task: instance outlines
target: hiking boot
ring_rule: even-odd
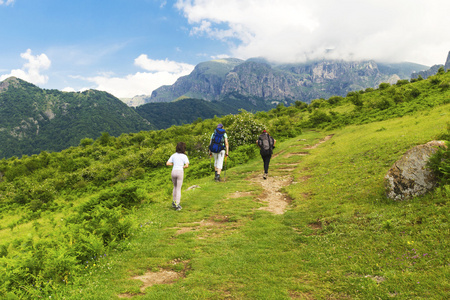
[[[176,207],[176,211],[179,211],[183,208],[179,205],[177,206]]]
[[[215,180],[218,182],[222,181],[220,179],[220,174],[218,174]]]
[[[268,175],[266,172],[263,176],[263,179],[267,179]]]
[[[175,208],[178,206],[174,203],[176,202],[172,202],[172,207]]]

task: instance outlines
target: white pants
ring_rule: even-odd
[[[183,170],[172,170],[171,174],[173,185],[173,202],[177,205],[181,204],[180,203],[181,194],[181,190],[183,182],[183,178],[184,174]]]
[[[225,155],[225,150],[220,151],[222,152],[216,153],[212,153],[212,154],[214,158],[214,167],[220,170],[224,169],[223,168],[223,162]]]

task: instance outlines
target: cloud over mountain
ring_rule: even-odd
[[[50,68],[51,64],[50,60],[46,54],[32,55],[31,49],[27,49],[27,51],[19,55],[23,58],[29,62],[25,63],[21,69],[16,69],[12,70],[9,74],[1,75],[0,77],[0,81],[12,76],[17,77],[29,82],[36,84],[45,84],[48,80],[48,76],[40,73]]]
[[[441,35],[431,34],[440,28],[448,28],[450,24],[447,14],[450,9],[450,1],[440,1],[400,0],[396,1],[382,0],[373,1],[347,0],[343,1],[325,0],[310,1],[306,0],[281,0],[277,1],[265,0],[254,1],[250,0],[179,0],[176,5],[184,14],[192,26],[190,32],[194,35],[202,35],[228,42],[231,46],[230,51],[232,57],[247,58],[261,56],[275,61],[290,62],[324,57],[351,59],[372,59],[390,61],[406,60],[429,65],[444,59],[443,55],[450,49],[450,41]]]
[[[85,80],[95,83],[97,90],[107,91],[120,98],[128,98],[138,95],[151,94],[152,91],[163,85],[168,85],[172,84],[181,76],[187,75],[194,69],[193,65],[166,60],[156,60],[148,59],[147,55],[142,54],[142,55],[135,59],[135,65],[149,72],[137,72],[133,74],[129,74],[123,77],[111,76],[107,74],[85,78]]]

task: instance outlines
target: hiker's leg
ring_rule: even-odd
[[[266,159],[265,154],[264,156],[261,152],[261,157],[263,161],[263,166],[265,172],[266,169]]]
[[[218,153],[212,153],[214,160],[214,166],[216,173],[217,171],[218,157]]]
[[[217,167],[217,174],[220,175],[221,171],[223,168],[223,162],[225,155],[225,150],[220,151],[222,152],[217,153],[217,158],[215,166]]]
[[[180,203],[181,195],[181,189],[183,181],[184,173],[182,170],[176,170],[172,171],[172,181],[174,185],[173,192],[173,202],[177,205],[181,204]]]
[[[212,153],[214,160],[215,177],[216,179],[218,174],[218,169],[217,165],[218,165],[219,154],[217,153]]]
[[[267,175],[269,168],[269,164],[271,159],[271,155],[267,155],[263,157],[264,165],[264,171]]]

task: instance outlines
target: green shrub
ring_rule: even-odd
[[[147,162],[148,164],[149,165],[153,167],[164,166],[172,154],[175,153],[176,147],[177,146],[173,143],[168,143],[170,144],[166,144],[162,145],[155,150],[149,158]]]
[[[445,83],[441,83],[439,86],[439,89],[440,87],[442,91],[443,89],[443,91],[449,89],[450,87],[450,83],[448,82],[443,82]]]
[[[405,79],[406,80],[398,80],[396,84],[397,86],[401,86],[404,85],[409,84],[409,81]]]
[[[318,108],[326,106],[327,102],[324,99],[320,98],[322,99],[318,99],[312,100],[309,106],[312,108]]]
[[[328,103],[331,105],[336,105],[340,103],[341,103],[344,98],[340,96],[333,96],[328,99]]]
[[[309,120],[312,126],[318,126],[324,123],[328,123],[331,122],[331,117],[326,113],[322,111],[318,110],[316,110],[309,116]]]
[[[430,157],[428,164],[428,165],[433,171],[443,184],[450,184],[450,143],[447,143],[447,149],[439,149],[434,155]]]
[[[236,151],[233,151],[232,155],[230,155],[228,162],[228,166],[226,167],[232,167],[240,164],[244,164],[245,163],[251,159],[256,157],[259,152],[258,153],[258,148],[255,141],[255,143],[253,144],[240,146]]]
[[[430,83],[433,85],[437,85],[441,83],[441,79],[440,81],[439,77],[435,76],[430,79]]]
[[[379,89],[382,90],[384,90],[390,87],[391,85],[388,83],[382,83],[379,85]]]
[[[421,93],[420,90],[414,87],[415,88],[413,88],[409,91],[409,95],[413,98],[417,98]]]
[[[85,138],[80,141],[80,146],[85,147],[89,145],[92,145],[94,141],[92,138]]]
[[[293,124],[292,119],[287,116],[276,118],[269,129],[270,134],[274,136],[275,139],[289,138],[294,137],[302,133],[300,126],[297,124]],[[253,141],[253,143],[256,143],[257,137],[259,136],[260,132],[258,132]]]
[[[447,144],[447,149],[439,149],[435,154],[431,156],[429,160],[428,165],[433,171],[441,181],[444,184],[450,184],[450,121],[447,125],[447,133],[440,134],[437,138],[443,140],[447,141],[446,146]]]
[[[294,102],[296,108],[300,110],[306,109],[308,105],[308,104],[302,101],[298,101],[298,100]]]
[[[363,106],[362,95],[359,93],[355,93],[350,97],[350,101],[357,107],[361,107]]]

